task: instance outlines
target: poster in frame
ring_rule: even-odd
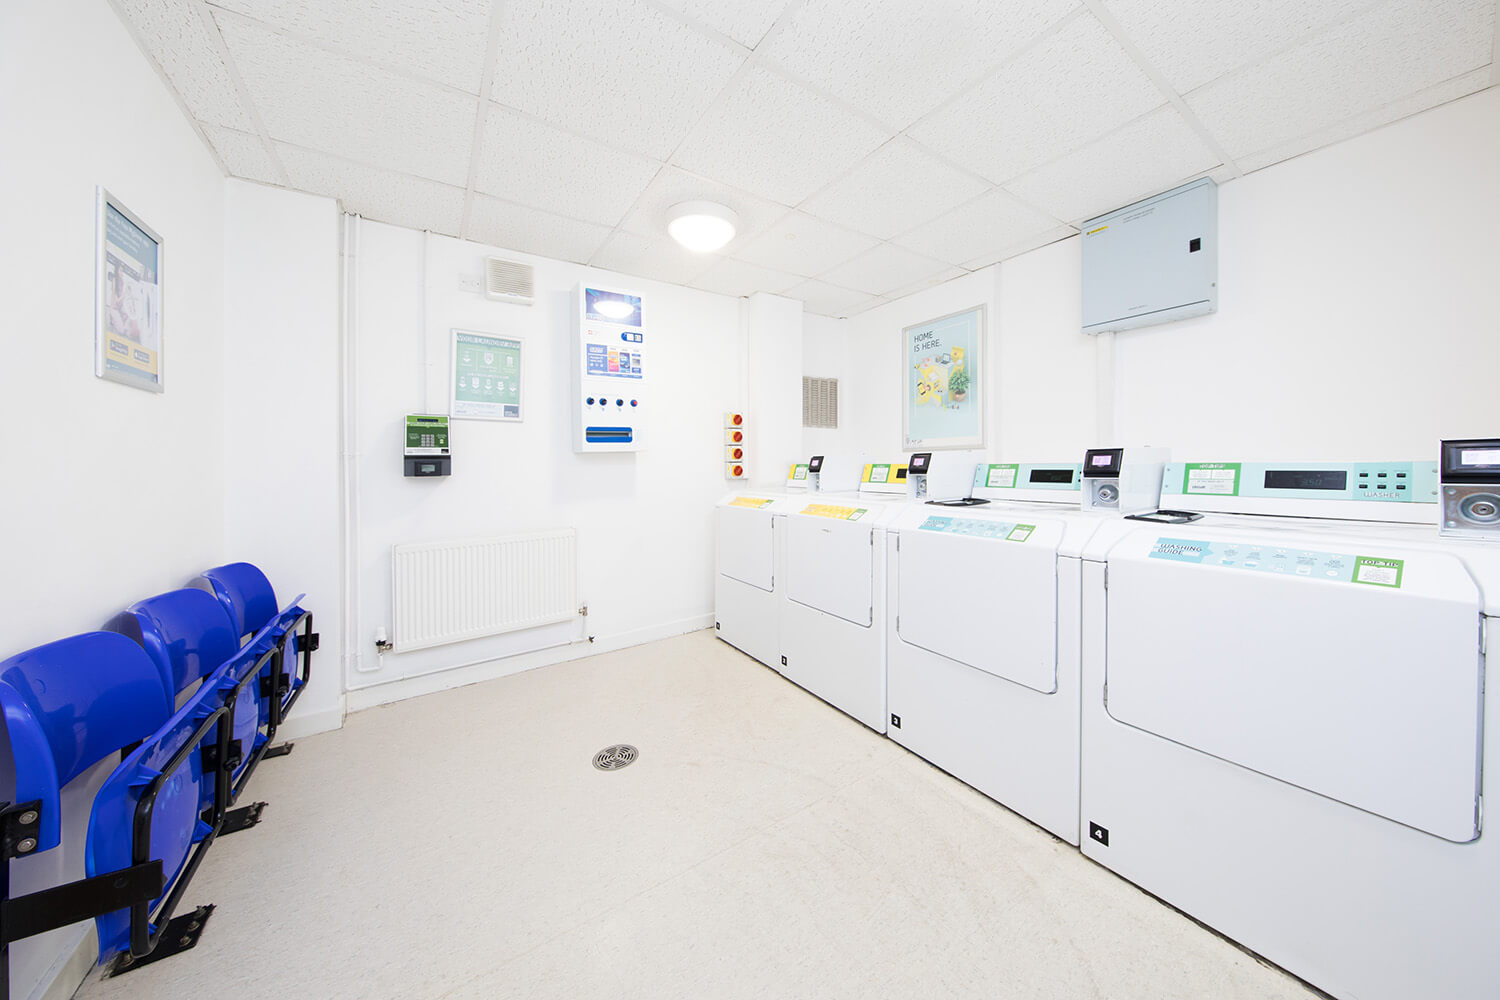
[[[901,336],[903,400],[903,450],[912,451],[955,449],[982,449],[985,444],[985,415],[987,403],[982,379],[985,308],[983,304],[904,328]]]
[[[102,186],[96,188],[97,222],[95,272],[96,309],[95,322],[95,375],[156,393],[164,392],[162,335],[163,239]]]
[[[452,332],[450,394],[450,415],[456,419],[481,419],[519,422],[523,420],[522,401],[522,373],[523,341],[516,337],[507,337],[454,328]]]

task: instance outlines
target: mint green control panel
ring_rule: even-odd
[[[1438,466],[1437,462],[1286,463],[1203,462],[1167,464],[1162,487],[1162,497],[1226,497],[1277,498],[1293,500],[1367,501],[1405,503],[1435,503],[1438,499]]]
[[[1400,588],[1404,569],[1404,560],[1324,551],[1270,546],[1262,544],[1159,537],[1148,558],[1258,572],[1305,577],[1341,582]]]
[[[920,526],[919,530],[986,538],[1023,542],[1027,540],[1035,530],[1035,525],[1014,523],[987,519],[964,518],[931,516]]]
[[[1036,489],[1081,492],[1082,464],[1061,463],[1052,465],[1034,464],[980,464],[976,466],[973,489]]]

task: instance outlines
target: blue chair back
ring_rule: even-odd
[[[105,626],[135,639],[148,653],[170,683],[170,693],[174,697],[224,664],[240,647],[239,636],[229,615],[214,597],[198,589],[179,589],[137,602]]]
[[[234,621],[239,638],[256,634],[277,616],[278,606],[273,587],[263,572],[251,563],[237,562],[209,569],[200,576]]]
[[[59,790],[91,766],[156,732],[172,716],[172,702],[162,685],[160,673],[143,649],[123,636],[107,632],[89,632],[27,650],[0,663],[0,699],[16,762],[16,802],[43,801],[38,851],[56,847],[60,837]]]

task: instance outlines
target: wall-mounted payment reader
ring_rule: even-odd
[[[1441,445],[1440,472],[1441,507],[1440,535],[1500,540],[1500,439],[1486,439],[1444,440]]]
[[[648,341],[643,325],[641,296],[622,291],[579,285],[574,290],[570,337],[572,432],[575,452],[637,452],[643,445],[643,418],[646,412],[646,361]]]
[[[816,493],[821,491],[821,479],[824,456],[812,456],[808,462],[794,464],[789,470],[786,486],[790,489],[803,489],[810,493]]]
[[[405,477],[438,477],[451,475],[451,456],[449,442],[449,415],[409,414],[405,418],[404,473]]]
[[[1167,449],[1158,448],[1087,449],[1084,462],[1081,510],[1098,510],[1128,514],[1157,510],[1160,501],[1163,474],[1169,454]]]

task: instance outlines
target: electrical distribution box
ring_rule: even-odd
[[[1082,331],[1088,334],[1119,331],[1211,313],[1217,310],[1217,196],[1215,183],[1207,177],[1082,223]]]
[[[647,339],[643,328],[641,296],[629,293],[580,285],[575,288],[571,328],[571,391],[573,448],[577,452],[637,452],[643,445],[642,423],[646,408],[646,373]]]
[[[451,475],[451,456],[449,444],[449,415],[409,414],[405,417],[404,477],[435,477]]]

